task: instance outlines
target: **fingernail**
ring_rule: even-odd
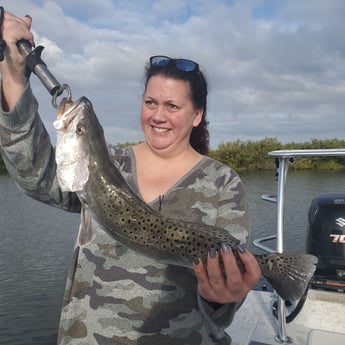
[[[198,257],[194,257],[193,261],[194,265],[198,265],[199,263],[199,258]]]
[[[227,243],[223,242],[221,244],[221,248],[222,252],[229,252],[231,249],[229,245]]]
[[[243,244],[238,244],[237,243],[236,248],[239,252],[243,254],[244,252],[245,254],[247,250],[246,249]]]
[[[212,247],[212,248],[209,249],[209,254],[210,258],[214,259],[216,256],[216,249]]]

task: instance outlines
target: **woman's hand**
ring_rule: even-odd
[[[242,273],[236,262],[236,259],[231,249],[224,243],[219,254],[214,248],[210,251],[207,262],[206,267],[201,260],[194,263],[193,268],[198,280],[198,289],[199,293],[205,300],[222,304],[237,302],[242,301],[257,282],[261,276],[261,271],[256,259],[251,253],[239,246],[238,254],[246,270]],[[219,263],[219,255],[222,255],[223,269]]]
[[[4,19],[2,25],[2,37],[6,44],[4,52],[4,60],[0,64],[0,72],[2,80],[3,104],[3,108],[8,111],[13,107],[25,88],[26,81],[25,74],[25,59],[19,52],[17,45],[17,41],[24,39],[30,41],[33,45],[33,36],[30,30],[32,19],[28,16],[21,18],[15,16],[9,12],[4,12]]]

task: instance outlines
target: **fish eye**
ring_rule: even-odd
[[[76,134],[79,135],[83,135],[86,131],[86,129],[84,125],[78,124],[76,127]]]

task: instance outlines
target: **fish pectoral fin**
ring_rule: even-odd
[[[81,221],[79,229],[78,241],[80,246],[84,246],[93,240],[95,236],[95,233],[92,226],[93,220],[90,212],[86,204],[82,205],[81,217]]]

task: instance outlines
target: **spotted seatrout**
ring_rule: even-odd
[[[203,224],[198,224],[175,219],[165,218],[150,207],[133,192],[121,174],[111,161],[102,128],[93,109],[91,102],[87,98],[83,97],[74,103],[62,103],[57,119],[54,123],[57,133],[56,159],[58,180],[62,190],[77,192],[81,201],[91,212],[95,218],[110,235],[128,248],[166,263],[183,266],[191,267],[194,257],[205,259],[211,247],[219,249],[223,242],[233,248],[239,265],[243,268],[237,254],[236,247],[239,241],[223,229]],[[265,254],[256,256],[263,275],[269,281],[280,296],[286,300],[296,300],[303,295],[314,272],[317,260],[314,256],[302,254]]]

